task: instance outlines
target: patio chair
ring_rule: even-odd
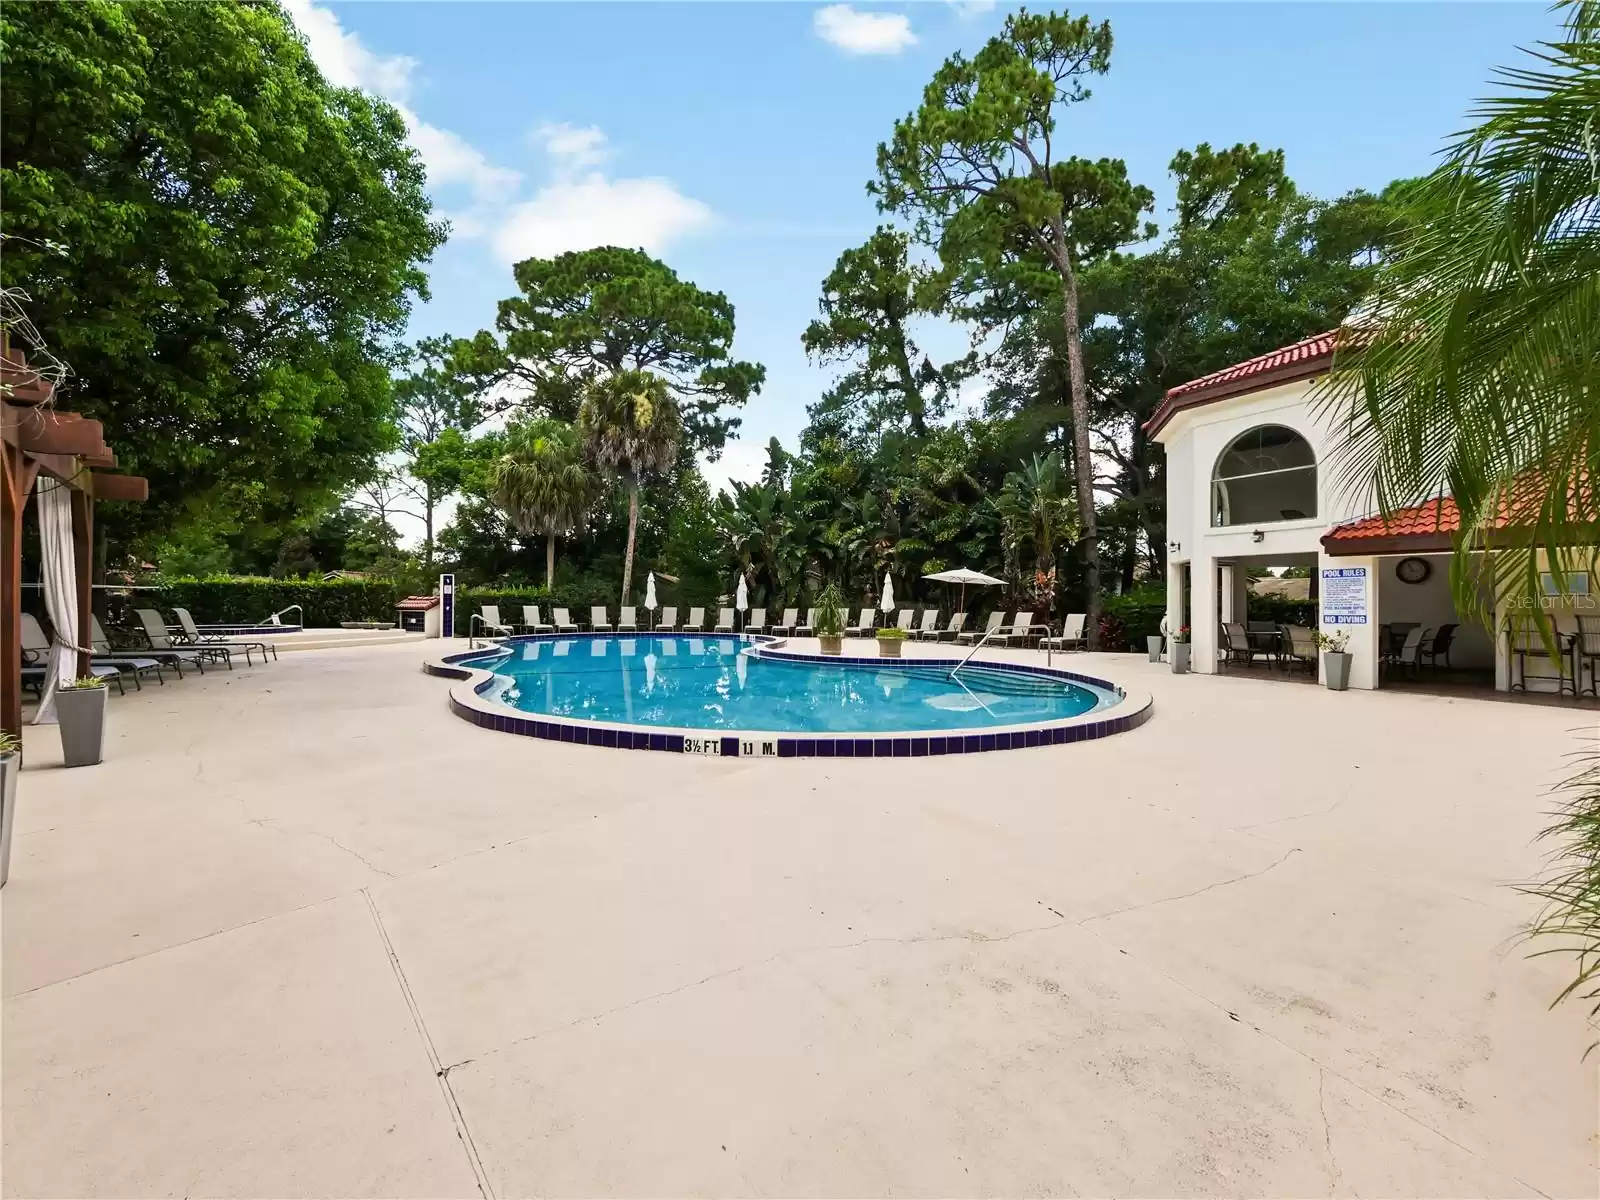
[[[752,608],[749,617],[744,629],[744,633],[764,633],[766,629],[766,608]]]
[[[1530,618],[1514,618],[1508,622],[1507,635],[1511,661],[1507,691],[1528,691],[1527,662],[1529,658],[1555,666],[1557,673],[1539,672],[1533,678],[1551,680],[1557,682],[1557,694],[1564,694],[1570,689],[1575,697],[1579,694],[1576,657],[1567,654],[1577,636],[1556,631],[1555,636],[1560,651],[1554,658],[1550,655],[1541,632]]]
[[[1003,611],[996,611],[989,615],[988,624],[984,630],[963,632],[958,635],[958,642],[964,644],[975,644],[997,633],[1005,621],[1007,614]]]
[[[715,625],[713,629],[713,633],[734,633],[735,621],[735,610],[731,608],[721,608]]]
[[[796,636],[813,636],[816,624],[817,608],[809,608],[804,622],[796,626],[794,631]]]
[[[871,635],[875,632],[876,626],[875,618],[876,610],[871,607],[865,607],[860,610],[857,622],[853,624],[847,623],[844,631],[846,636],[854,637]]]
[[[1010,629],[998,634],[995,639],[1008,646],[1014,643],[1025,645],[1030,639],[1034,640],[1050,634],[1050,627],[1046,624],[1036,624],[1033,620],[1033,611],[1018,611]]]
[[[612,627],[609,618],[607,606],[591,606],[590,630],[594,632],[610,632]]]
[[[231,638],[218,635],[209,635],[202,632],[187,609],[182,607],[174,607],[173,611],[178,618],[183,637],[182,644],[202,648],[217,646],[230,650],[241,649],[246,653],[247,665],[253,665],[252,653],[259,648],[265,665],[269,651],[276,660],[276,648],[272,643],[261,640]]]
[[[782,620],[773,624],[770,631],[774,634],[786,634],[793,635],[798,625],[798,616],[799,610],[795,608],[785,608],[783,611]]]
[[[704,607],[691,607],[683,628],[685,632],[703,632],[706,620]]]
[[[912,638],[919,640],[936,637],[938,633],[939,610],[935,608],[930,608],[923,611],[920,624],[910,631]]]
[[[1572,650],[1573,654],[1576,693],[1581,695],[1581,685],[1584,668],[1589,670],[1591,694],[1600,696],[1600,618],[1579,616],[1577,620],[1577,631],[1573,636]]]
[[[1070,648],[1083,649],[1086,645],[1084,629],[1087,614],[1067,614],[1064,620],[1061,635],[1043,639],[1043,644],[1050,649],[1066,650]]]
[[[1283,630],[1287,657],[1286,661],[1292,665],[1305,666],[1311,673],[1316,673],[1318,660],[1316,643],[1310,629],[1302,626],[1284,626]]]
[[[637,632],[638,630],[636,606],[622,606],[619,611],[619,618],[616,628],[619,633],[625,631]]]
[[[1423,645],[1430,631],[1422,625],[1414,625],[1406,631],[1401,647],[1390,656],[1388,665],[1405,670],[1414,677],[1420,673]]]
[[[523,605],[523,627],[526,632],[533,633],[554,632],[554,626],[544,622],[538,605]]]
[[[1255,651],[1244,625],[1238,622],[1229,622],[1222,626],[1223,639],[1222,643],[1227,660],[1233,662],[1241,662],[1248,667],[1252,663]]]
[[[958,612],[953,615],[945,628],[937,631],[933,636],[934,641],[943,641],[948,639],[953,641],[960,636],[966,626],[967,616],[966,612]]]
[[[911,608],[904,608],[899,610],[897,628],[909,634],[913,631],[917,613]]]
[[[502,620],[499,611],[498,605],[485,604],[480,607],[480,624],[484,629],[497,636],[510,636],[515,632],[510,624]]]
[[[1426,640],[1419,651],[1421,664],[1437,670],[1441,658],[1446,669],[1451,669],[1450,652],[1455,632],[1460,626],[1456,623],[1449,623],[1439,627],[1432,637]]]
[[[24,612],[21,617],[20,640],[24,663],[37,668],[37,681],[41,695],[47,673],[52,642],[34,615]],[[103,659],[95,655],[90,661],[90,673],[98,678],[117,682],[119,694],[126,694],[121,678],[124,670],[134,674],[137,689],[139,685],[133,659]],[[155,661],[146,659],[144,663],[151,668],[159,668]]]
[[[196,648],[179,647],[170,637],[160,613],[153,609],[143,608],[135,610],[149,648],[142,647],[138,649],[138,656],[152,658],[174,665],[182,679],[182,666],[186,664],[195,666],[203,675],[205,662],[209,657]],[[231,670],[231,657],[224,648],[221,658]]]
[[[557,633],[578,632],[579,628],[576,622],[571,620],[568,609],[564,607],[553,607],[553,624]]]
[[[661,611],[661,616],[655,627],[657,632],[675,632],[677,627],[677,606],[666,606]]]
[[[97,615],[91,614],[91,640],[88,645],[95,653],[90,663],[99,663],[122,670],[131,670],[137,690],[142,690],[141,676],[153,670],[160,684],[164,685],[165,681],[162,663],[155,659],[142,657],[137,654],[127,654],[120,652],[108,636]]]

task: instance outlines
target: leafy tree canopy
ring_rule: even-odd
[[[5,86],[0,95],[0,225],[9,236],[0,279],[29,293],[34,322],[77,376],[64,396],[74,409],[102,420],[124,466],[151,480],[151,502],[106,514],[125,530],[157,532],[208,513],[272,521],[324,502],[357,477],[392,443],[391,343],[426,284],[420,266],[444,238],[444,225],[430,221],[422,167],[395,109],[357,91],[333,88],[322,78],[286,16],[274,5],[88,1],[7,6],[0,18]]]

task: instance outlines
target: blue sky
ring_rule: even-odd
[[[752,477],[773,434],[793,448],[810,404],[827,385],[831,372],[806,364],[798,337],[815,312],[819,284],[841,250],[864,239],[880,219],[864,190],[877,144],[912,107],[935,67],[954,50],[974,51],[1001,25],[1004,5],[937,1],[895,6],[783,3],[343,3],[285,0],[325,72],[336,83],[368,87],[400,105],[429,169],[437,208],[456,228],[432,266],[433,300],[415,314],[413,334],[466,333],[492,326],[495,302],[511,293],[510,263],[521,256],[606,243],[643,245],[698,285],[727,292],[738,313],[737,354],[768,366],[768,385],[744,412],[742,438],[707,477]],[[1286,150],[1290,174],[1305,191],[1326,197],[1424,172],[1498,66],[1517,61],[1517,48],[1554,35],[1558,22],[1543,4],[1188,4],[1098,4],[1071,10],[1112,21],[1116,42],[1110,73],[1066,120],[1073,153],[1124,157],[1133,178],[1156,189],[1160,219],[1171,201],[1165,166],[1179,147],[1252,141]]]

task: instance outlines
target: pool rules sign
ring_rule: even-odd
[[[1366,567],[1348,567],[1344,568],[1324,568],[1321,572],[1321,620],[1325,625],[1363,625],[1368,623],[1368,608],[1367,595],[1368,571]]]

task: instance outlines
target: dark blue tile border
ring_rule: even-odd
[[[1148,700],[1138,711],[1119,713],[1096,721],[995,732],[872,738],[815,736],[776,738],[779,758],[838,758],[915,757],[1040,747],[1092,740],[1141,727],[1153,715],[1153,702]],[[556,720],[533,720],[511,714],[486,712],[463,703],[452,694],[448,703],[452,713],[482,728],[566,743],[683,754],[685,735]],[[455,680],[470,680],[477,674],[486,675],[472,689],[481,695],[495,680],[472,661],[498,654],[503,645],[568,638],[613,637],[615,633],[581,633],[560,635],[542,634],[509,637],[491,648],[472,649],[422,664],[425,674]],[[1100,688],[1125,697],[1125,690],[1106,680],[1060,668],[1005,662],[984,662],[985,668],[1059,678]],[[822,662],[869,664],[882,670],[924,667],[930,660],[842,656],[821,657]],[[819,657],[765,648],[784,644],[781,638],[758,635],[745,640],[762,647],[762,657],[813,664]],[[715,734],[724,757],[739,757],[739,737]]]

